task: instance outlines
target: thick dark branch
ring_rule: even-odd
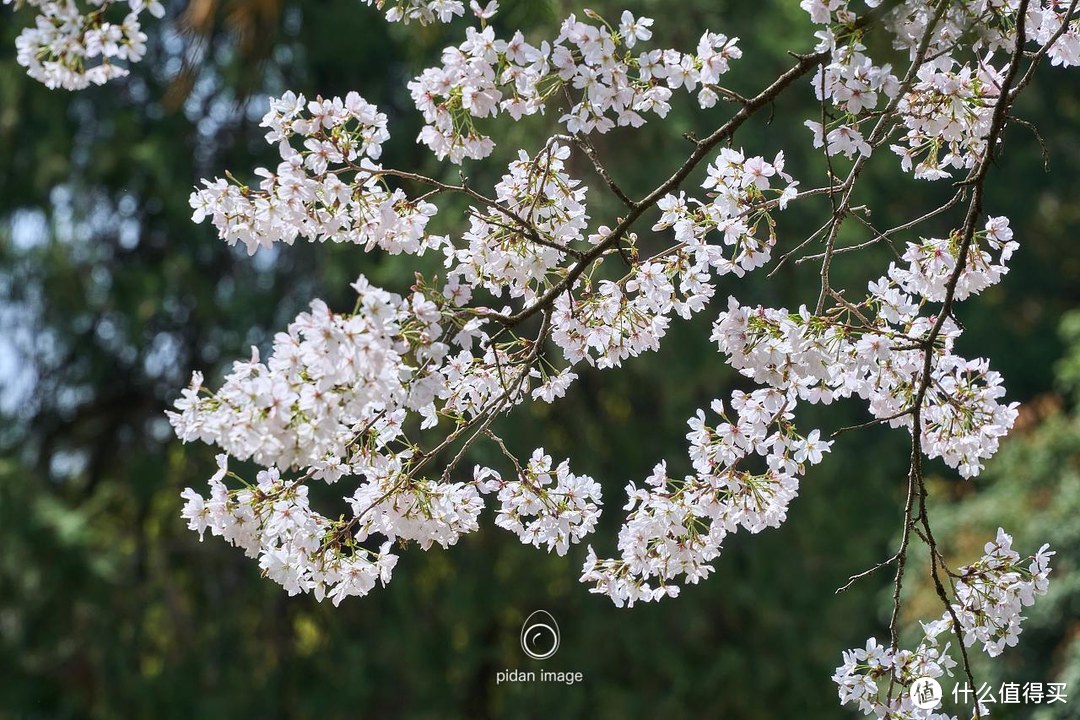
[[[695,141],[694,151],[676,172],[644,198],[630,206],[628,213],[609,234],[567,271],[566,275],[531,305],[510,315],[493,312],[480,314],[508,326],[516,325],[551,305],[560,294],[572,288],[577,279],[600,257],[617,246],[635,222],[665,196],[678,188],[681,184],[718,144],[730,138],[753,115],[772,102],[797,80],[829,59],[831,54],[827,51],[803,55],[792,53],[797,60],[796,64],[779,76],[769,86],[753,97],[740,99],[742,106],[738,112],[718,129],[703,139]],[[881,5],[857,20],[851,28],[851,32],[860,32],[900,5],[901,0],[886,0]]]
[[[770,103],[793,83],[830,57],[826,51],[809,55],[798,56],[798,62],[757,95],[748,99],[745,105],[730,119],[707,137],[696,142],[695,149],[684,163],[676,172],[644,198],[629,208],[629,212],[605,238],[584,255],[582,259],[569,268],[566,275],[531,305],[514,314],[485,313],[485,316],[509,326],[518,324],[547,307],[563,292],[572,287],[574,283],[594,261],[616,246],[627,233],[634,222],[666,195],[677,189],[681,184],[718,144],[728,139],[756,112]]]
[[[1010,92],[1010,102],[1014,101],[1016,96],[1030,83],[1039,64],[1059,38],[1068,30],[1073,14],[1076,10],[1080,0],[1073,0],[1065,13],[1063,22],[1059,28],[1035,54],[1030,65],[1022,78],[1018,81]]]
[[[859,154],[843,184],[843,193],[839,203],[832,196],[833,214],[820,271],[821,284],[818,300],[815,307],[815,315],[823,313],[825,301],[831,289],[830,282],[831,264],[835,249],[835,244],[842,224],[851,211],[850,201],[856,182],[870,156]],[[928,24],[908,70],[898,89],[897,93],[892,97],[875,124],[866,142],[872,149],[883,142],[890,132],[890,122],[902,98],[909,90],[916,79],[918,70],[924,62],[934,33],[949,3],[942,2]],[[828,155],[828,146],[823,123],[822,132],[826,155]]]
[[[462,178],[461,185],[448,184],[417,173],[393,169],[384,168],[372,172],[373,175],[384,175],[409,180],[432,187],[436,191],[461,193],[482,205],[503,215],[516,224],[524,236],[537,244],[551,247],[574,257],[581,257],[581,253],[543,237],[534,225],[515,211],[496,201],[478,192],[469,186],[466,179]]]
[[[913,489],[917,489],[919,496],[919,517],[929,542],[931,557],[931,573],[935,588],[951,619],[960,647],[965,673],[970,684],[975,685],[958,619],[938,574],[938,562],[939,552],[931,530],[926,509],[926,487],[921,465],[922,451],[922,407],[930,384],[934,351],[933,346],[952,310],[957,285],[966,268],[970,248],[973,242],[978,221],[982,213],[985,180],[993,159],[993,153],[1003,131],[1009,108],[1016,96],[1009,92],[1018,74],[1023,57],[1026,14],[1030,0],[1021,0],[1017,13],[1015,44],[1011,60],[1005,74],[986,138],[985,153],[964,184],[971,187],[971,195],[962,229],[956,265],[947,282],[941,309],[924,341],[925,345],[922,369],[912,403],[912,457],[909,472],[908,509],[905,513],[905,541],[915,521],[910,510]],[[894,624],[899,604],[899,592],[903,566],[898,568],[894,600]],[[979,707],[975,703],[975,717],[980,717]],[[895,647],[895,625],[892,639]]]

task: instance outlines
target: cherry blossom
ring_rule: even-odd
[[[546,545],[548,550],[554,549],[558,555],[565,555],[571,543],[576,543],[593,531],[600,514],[601,492],[599,484],[590,477],[571,474],[568,461],[564,461],[552,470],[552,458],[541,448],[534,451],[527,465],[519,470],[519,480],[504,481],[497,472],[489,468],[476,468],[474,477],[481,482],[486,491],[496,491],[500,506],[495,524],[516,533],[522,542],[537,546]]]
[[[954,622],[959,622],[963,645],[970,649],[980,643],[990,658],[999,655],[1006,645],[1015,645],[1021,632],[1022,610],[1047,592],[1051,552],[1046,544],[1035,554],[1025,559],[1012,549],[1012,537],[999,527],[995,541],[986,543],[983,556],[973,564],[959,568],[954,585],[954,599],[941,618],[921,624],[925,635],[913,652],[881,644],[874,638],[868,639],[865,647],[844,651],[843,662],[834,675],[842,704],[854,704],[867,716],[936,720],[950,717],[936,710],[919,708],[910,698],[910,687],[916,678],[952,676],[957,663],[949,654],[950,643],[941,641],[941,636],[951,630]],[[988,709],[981,705],[978,715],[987,716]]]
[[[768,388],[748,394],[736,391],[730,400],[730,415],[721,401],[715,401],[710,408],[719,420],[711,425],[702,409],[688,421],[689,456],[696,474],[679,479],[669,477],[665,462],[659,463],[641,488],[631,482],[627,487],[629,515],[619,534],[619,558],[601,560],[590,547],[581,580],[596,584],[592,591],[608,595],[618,607],[678,595],[680,576],[688,583],[696,583],[712,572],[712,563],[720,554],[725,537],[741,529],[753,533],[780,525],[786,518],[787,507],[798,492],[798,478],[808,466],[820,462],[832,443],[821,441],[817,430],[805,437],[799,436],[792,423],[797,398]],[[764,470],[756,471],[740,465],[756,454],[764,461]]]
[[[390,22],[401,22],[406,24],[415,21],[422,25],[430,24],[436,22],[449,23],[455,16],[459,17],[464,15],[465,10],[462,0],[388,0],[364,0],[365,4],[375,7],[385,12],[386,20]]]
[[[427,123],[418,138],[438,156],[459,164],[465,158],[482,159],[492,152],[495,142],[476,127],[476,120],[508,114],[515,120],[545,111],[552,98],[561,99],[565,90],[576,98],[559,120],[570,134],[604,133],[617,126],[639,126],[646,122],[643,112],[665,117],[674,91],[684,87],[690,93],[700,86],[698,100],[704,108],[716,103],[715,84],[741,54],[736,39],[706,31],[693,54],[671,50],[652,50],[634,55],[629,51],[640,41],[650,40],[652,19],[624,14],[619,32],[614,33],[607,24],[592,25],[572,15],[564,21],[556,40],[532,45],[518,31],[508,41],[496,37],[492,28],[468,29],[464,44],[444,49],[441,67],[427,69],[408,85],[415,104]]]
[[[23,30],[16,40],[17,62],[27,68],[28,75],[51,88],[78,90],[127,75],[128,71],[122,63],[134,63],[140,61],[145,53],[147,36],[141,31],[140,16],[145,10],[158,19],[164,15],[164,5],[156,0],[86,0],[84,9],[78,0],[3,0],[3,4],[26,5],[36,11],[35,24]]]

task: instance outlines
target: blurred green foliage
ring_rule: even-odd
[[[412,142],[419,126],[403,84],[463,32],[460,22],[448,28],[388,27],[356,0],[196,0],[170,5],[170,23],[150,27],[149,55],[128,80],[74,95],[45,90],[14,63],[13,40],[24,18],[5,6],[0,24],[0,718],[478,718],[835,717],[840,714],[829,677],[843,650],[882,630],[889,607],[888,577],[871,577],[837,597],[833,589],[890,553],[900,521],[907,443],[904,434],[876,429],[841,436],[830,458],[807,479],[783,529],[732,539],[709,580],[660,605],[618,610],[577,583],[583,549],[560,558],[537,552],[490,525],[449,551],[406,552],[389,587],[336,609],[307,597],[289,598],[239,553],[212,538],[201,544],[179,519],[180,489],[200,486],[212,471],[212,450],[175,443],[161,415],[194,368],[218,378],[228,362],[267,340],[314,296],[349,308],[349,283],[360,272],[399,292],[410,285],[415,259],[365,254],[354,248],[298,246],[247,258],[189,221],[188,193],[197,180],[231,169],[240,176],[272,158],[257,126],[267,95],[289,89],[328,96],[356,88],[392,117],[386,161],[456,180],[458,169],[439,165]],[[1014,397],[1026,403],[1055,390],[1051,371],[1065,347],[1055,332],[1060,315],[1080,299],[1080,251],[1072,238],[1080,224],[1079,92],[1075,75],[1047,69],[1024,95],[1016,113],[1039,127],[1052,164],[1045,173],[1038,139],[1020,125],[1009,131],[1009,149],[993,172],[987,206],[1011,218],[1022,247],[1004,284],[959,308],[966,328],[962,351],[991,357]],[[662,351],[633,361],[619,372],[589,373],[565,400],[519,413],[501,426],[510,447],[523,453],[539,445],[603,481],[608,508],[594,541],[601,553],[613,550],[624,485],[666,457],[676,471],[685,468],[685,419],[712,398],[744,386],[706,341],[710,312],[674,326]],[[1076,419],[1062,413],[1037,422],[974,484],[943,475],[935,484],[936,508],[960,550],[978,546],[999,509],[1024,548],[1047,538],[1061,543],[1062,590],[1036,611],[1011,664],[991,671],[1077,678],[1077,648],[1061,640],[1078,613],[1066,570],[1076,557]],[[657,43],[690,48],[705,27],[740,36],[746,56],[731,75],[736,91],[755,92],[813,43],[806,18],[795,2],[597,1],[588,6],[612,18],[622,6],[654,17]],[[642,194],[680,165],[689,148],[684,132],[706,133],[732,111],[724,105],[704,112],[685,99],[664,122],[597,138],[598,151],[630,194]],[[813,93],[804,83],[739,132],[734,142],[764,156],[785,150],[789,168],[805,183],[822,182],[826,171],[800,120],[814,114]],[[860,197],[883,228],[941,197],[945,186],[907,181],[887,161],[871,165]],[[721,286],[747,301],[798,305],[818,283],[813,265],[789,265],[768,283],[760,275]],[[559,18],[582,7],[571,0],[505,0],[495,27],[551,36]],[[563,647],[544,664],[527,659],[517,646],[521,621],[537,607],[550,611],[562,626]],[[879,273],[890,252],[881,247],[838,257],[833,276],[852,287]],[[583,671],[580,685],[495,684],[499,669]],[[780,242],[790,248],[820,223],[825,201],[786,212]],[[500,131],[502,152],[535,147],[554,120],[549,115]],[[867,419],[855,402],[803,412],[802,422],[832,429]],[[1080,349],[1060,364],[1060,387],[1077,400]],[[497,159],[464,168],[478,187],[498,176]],[[590,193],[594,223],[619,212],[598,190]],[[1066,341],[1080,348],[1076,319]],[[943,233],[955,217],[923,230]]]

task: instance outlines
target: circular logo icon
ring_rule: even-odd
[[[543,610],[536,610],[527,617],[521,629],[520,640],[521,647],[525,654],[534,659],[543,660],[553,656],[559,648],[560,642],[560,634],[558,626],[551,614]]]
[[[934,678],[927,676],[923,676],[916,679],[912,684],[909,693],[911,700],[916,707],[922,709],[935,709],[940,703],[943,696],[942,688],[939,682]]]

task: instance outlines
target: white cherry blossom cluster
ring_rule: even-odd
[[[409,84],[410,92],[426,123],[418,138],[441,159],[448,157],[453,162],[486,157],[494,149],[494,141],[475,126],[478,119],[508,115],[515,120],[544,111],[553,98],[561,103],[565,91],[573,96],[572,104],[559,119],[571,134],[604,133],[617,126],[642,126],[645,112],[666,117],[673,92],[684,87],[688,93],[698,89],[698,99],[703,108],[717,103],[716,82],[729,69],[730,61],[742,56],[735,39],[709,31],[702,35],[695,53],[682,53],[672,49],[631,52],[639,40],[650,40],[652,20],[624,13],[616,29],[594,14],[596,25],[568,16],[554,42],[542,41],[538,47],[529,43],[519,30],[509,40],[497,39],[492,28],[469,29],[464,44],[444,49],[441,67],[429,68]]]
[[[388,22],[401,22],[405,24],[415,21],[422,25],[427,25],[437,22],[448,23],[455,17],[463,17],[465,9],[462,0],[388,0],[363,0],[366,5],[375,7],[385,13],[385,17]]]
[[[553,469],[551,457],[541,448],[535,450],[525,468],[518,468],[519,478],[515,480],[503,480],[500,474],[491,468],[476,467],[473,480],[488,492],[496,492],[500,504],[495,524],[517,534],[521,542],[538,547],[545,545],[559,555],[565,555],[571,544],[576,543],[593,531],[600,515],[602,502],[600,484],[588,476],[573,474],[565,460]]]
[[[893,44],[897,49],[906,50],[913,59],[925,42],[927,62],[947,69],[955,60],[962,63],[988,53],[1008,52],[1015,43],[1017,14],[1021,5],[1020,0],[962,0],[939,8],[914,0],[905,0],[886,16],[886,24],[893,36]],[[1025,17],[1025,39],[1045,47],[1053,65],[1067,66],[1076,65],[1080,54],[1080,18],[1075,7],[1069,16],[1070,0],[1032,0],[1028,5]],[[867,0],[867,6],[881,6],[881,0]]]
[[[399,438],[401,418],[399,409],[418,411],[432,403],[438,368],[450,349],[442,338],[441,315],[436,305],[418,292],[407,299],[372,287],[362,277],[353,285],[358,294],[356,313],[337,315],[318,299],[283,332],[275,335],[272,354],[267,363],[261,363],[256,348],[250,361],[236,363],[218,391],[207,395],[198,372],[169,417],[180,438],[186,442],[195,440],[216,445],[231,456],[265,466],[313,468],[313,476],[332,482],[344,472],[366,470],[365,465],[352,466],[357,427],[366,427],[365,438],[377,448]]]
[[[969,57],[984,53],[1010,49],[1014,40],[1013,25],[1020,4],[1019,0],[962,0],[942,6],[930,6],[917,0],[904,0],[885,16],[885,24],[893,36],[893,46],[915,60],[921,47],[925,47],[925,58],[927,62],[947,67],[956,59],[962,62]],[[879,8],[883,3],[879,0],[867,0],[866,6]],[[1029,10],[1039,7],[1039,0],[1029,5]]]
[[[733,367],[746,376],[780,390],[792,391],[809,403],[829,403],[838,398],[857,396],[866,401],[872,416],[893,426],[912,427],[912,405],[922,373],[925,349],[918,344],[931,327],[933,319],[919,316],[916,302],[885,277],[870,283],[870,295],[859,305],[823,317],[814,315],[803,306],[795,314],[785,309],[748,308],[729,297],[729,307],[714,324],[712,337]],[[921,403],[921,443],[927,457],[939,457],[965,477],[975,476],[982,470],[982,461],[992,456],[1017,416],[1016,403],[1003,404],[1002,378],[981,359],[968,361],[953,353],[953,345],[961,330],[949,319],[942,326],[939,345],[932,349],[931,378]],[[878,310],[873,320],[866,317]]]
[[[311,591],[320,601],[329,596],[336,606],[349,595],[365,595],[378,583],[388,583],[398,557],[390,552],[391,542],[385,542],[375,551],[351,541],[341,526],[310,508],[307,484],[283,479],[277,467],[259,471],[255,485],[244,484],[242,489],[230,489],[224,480],[235,476],[228,472],[228,455],[222,454],[217,457],[219,470],[209,479],[210,497],[206,499],[189,487],[182,492],[185,503],[182,514],[191,529],[203,534],[206,530],[243,549],[249,557],[256,558],[264,575],[283,586],[290,595]]]
[[[561,348],[568,362],[576,363],[583,359],[601,368],[618,366],[626,358],[658,349],[670,323],[669,314],[674,305],[675,288],[668,277],[678,274],[678,265],[647,263],[633,271],[638,283],[644,282],[645,292],[635,294],[626,292],[637,287],[623,288],[630,284],[601,280],[595,290],[585,287],[577,298],[568,293],[562,294],[554,301],[552,341]]]
[[[365,481],[347,500],[357,521],[351,530],[355,539],[362,542],[375,534],[384,535],[389,541],[414,542],[425,550],[436,544],[444,548],[454,545],[462,535],[479,529],[478,518],[484,504],[476,484],[411,477],[408,471],[408,452],[379,458],[384,461],[370,466],[364,474]]]
[[[694,584],[712,572],[712,561],[719,556],[724,538],[741,529],[754,533],[784,522],[788,505],[798,492],[798,480],[808,466],[819,463],[831,445],[815,430],[803,438],[792,425],[796,396],[768,388],[749,393],[733,392],[730,403],[730,416],[721,401],[714,401],[710,410],[720,418],[711,426],[702,410],[689,420],[689,457],[695,472],[680,479],[670,477],[664,461],[657,465],[642,487],[627,485],[629,515],[619,533],[617,558],[601,560],[590,546],[581,581],[595,584],[591,591],[608,595],[618,607],[679,594],[679,580]]]
[[[949,168],[970,169],[986,153],[986,140],[1003,75],[987,61],[974,66],[967,65],[954,69],[941,69],[930,64],[923,65],[918,71],[917,80],[900,101],[899,107],[907,132],[901,143],[889,147],[901,157],[901,166],[906,171],[913,171],[916,178],[932,180],[949,177]]]
[[[733,296],[714,324],[712,337],[733,367],[748,377],[781,390],[794,390],[800,399],[817,404],[855,395],[863,399],[874,417],[893,426],[912,427],[913,404],[923,372],[925,348],[921,343],[936,319],[918,314],[926,301],[943,301],[950,278],[956,274],[954,296],[957,301],[998,282],[1007,271],[1005,264],[1017,247],[1007,217],[990,217],[983,230],[973,234],[962,273],[955,274],[961,245],[955,232],[948,241],[929,240],[909,245],[905,266],[890,265],[888,274],[868,284],[869,295],[859,304],[841,304],[825,316],[815,316],[802,306],[797,310],[742,307]],[[930,377],[921,401],[921,445],[928,457],[940,457],[967,478],[979,474],[984,460],[992,456],[1017,416],[1017,403],[1003,403],[1002,377],[983,359],[967,360],[954,354],[953,347],[961,329],[946,317],[931,356]],[[998,265],[979,243],[998,253]]]
[[[955,232],[946,239],[925,239],[919,243],[909,243],[902,259],[908,264],[904,267],[890,266],[889,276],[905,292],[937,302],[944,300],[950,279],[955,273],[960,251],[960,236]],[[975,233],[969,247],[963,269],[956,281],[954,294],[955,300],[963,300],[999,282],[1008,271],[1007,263],[1019,244],[1012,240],[1013,234],[1007,217],[989,217],[983,231]],[[998,254],[997,263],[991,254],[980,247],[981,241]]]
[[[518,159],[509,165],[508,172],[495,187],[494,203],[490,208],[470,208],[470,227],[462,236],[462,242],[444,247],[450,277],[462,286],[483,287],[498,296],[506,290],[511,298],[525,297],[532,298],[545,284],[551,271],[563,265],[572,246],[583,242],[588,221],[585,185],[565,172],[565,164],[570,156],[570,147],[552,141],[534,158],[520,150]]]
[[[1015,42],[1015,27],[1021,0],[960,0],[940,6],[914,0],[904,0],[891,6],[882,18],[882,25],[891,35],[894,48],[906,52],[910,59],[916,59],[924,48],[924,62],[943,68],[983,55],[1010,49]],[[1080,49],[1077,31],[1080,25],[1075,7],[1069,16],[1070,0],[1035,0],[1028,3],[1025,19],[1025,39],[1043,45],[1054,42],[1047,47],[1047,54],[1055,65],[1070,65]],[[820,49],[832,48],[847,54],[849,44],[857,41],[862,32],[858,25],[861,13],[882,8],[885,4],[882,0],[866,0],[858,4],[845,0],[801,0],[800,5],[810,16],[812,23],[823,27],[816,33]]]
[[[200,534],[208,529],[259,559],[265,575],[282,584],[290,594],[311,591],[339,602],[345,596],[366,594],[378,581],[387,582],[396,557],[388,553],[389,543],[415,543],[422,548],[453,546],[462,535],[477,530],[484,493],[497,491],[501,505],[496,523],[517,533],[524,541],[562,553],[594,529],[600,510],[600,487],[590,478],[572,474],[566,461],[553,470],[551,458],[538,449],[517,481],[503,482],[494,470],[479,472],[468,482],[422,477],[418,472],[428,456],[406,432],[419,420],[420,430],[433,428],[443,418],[468,429],[467,418],[521,401],[537,371],[526,373],[511,352],[495,350],[491,344],[474,356],[467,348],[484,335],[475,328],[461,327],[450,341],[462,349],[453,355],[442,325],[455,323],[453,306],[428,299],[419,289],[406,299],[374,287],[361,278],[353,285],[359,295],[353,314],[334,314],[320,300],[275,338],[272,355],[264,365],[254,350],[250,362],[237,362],[217,392],[208,393],[198,372],[169,417],[181,440],[211,443],[225,451],[219,458],[219,472],[210,479],[210,500],[187,488],[183,515]],[[353,512],[333,521],[312,510],[307,497],[312,482],[334,485],[345,475],[361,481],[341,499]],[[229,457],[261,464],[256,487],[229,489],[224,482]],[[536,389],[553,397],[574,375],[565,371]],[[374,552],[373,538],[380,538],[380,551]],[[297,476],[283,480],[286,470]]]
[[[23,30],[16,40],[17,62],[27,69],[27,74],[50,88],[78,90],[127,75],[128,71],[122,63],[130,64],[140,61],[145,53],[147,36],[141,31],[140,16],[145,10],[158,19],[164,15],[164,8],[160,0],[2,0],[3,5],[28,6],[36,13],[34,25]]]
[[[1049,47],[1047,54],[1053,66],[1071,67],[1080,65],[1080,18],[1076,17],[1076,10],[1071,17],[1068,14],[1071,3],[1067,0],[1051,0],[1042,4],[1033,5],[1028,12],[1026,20],[1026,33],[1028,38],[1041,46],[1047,45],[1063,25],[1067,27]]]
[[[263,178],[256,189],[230,179],[203,180],[204,186],[190,195],[195,223],[210,217],[221,238],[230,244],[242,243],[250,253],[279,241],[290,245],[299,237],[314,242],[343,242],[384,249],[391,253],[421,253],[429,247],[437,247],[440,240],[423,232],[437,208],[431,202],[409,199],[401,188],[390,189],[377,162],[384,142],[389,138],[385,115],[353,91],[342,98],[311,100],[290,92],[273,101],[261,124],[269,129],[265,139],[279,148],[281,162],[274,171],[259,167],[254,173]]]
[[[983,556],[973,564],[960,568],[954,583],[955,598],[952,609],[958,620],[965,646],[971,647],[979,643],[990,658],[1000,655],[1006,647],[1016,646],[1021,630],[1023,608],[1033,605],[1036,597],[1046,594],[1049,586],[1050,558],[1054,554],[1045,543],[1034,556],[1024,559],[1012,548],[1012,537],[999,528],[994,541],[986,543]],[[926,632],[937,633],[952,629],[952,614],[947,612]]]
[[[849,7],[849,0],[801,0],[800,7],[810,15],[811,22],[824,28],[814,33],[818,41],[814,51],[827,54],[827,62],[820,65],[810,81],[817,99],[822,105],[821,115],[803,123],[811,130],[814,148],[823,148],[828,156],[843,155],[847,157],[870,156],[873,149],[865,126],[876,122],[874,114],[882,104],[891,104],[901,89],[900,79],[893,73],[891,63],[877,64],[869,57],[857,24],[860,16]],[[867,0],[866,5],[871,8],[877,7],[879,3]]]
[[[949,466],[957,469],[962,477],[971,478],[982,472],[984,462],[997,452],[1000,442],[1012,427],[1018,415],[1019,402],[1002,402],[1005,393],[1002,376],[989,368],[987,359],[968,360],[947,352],[937,362],[931,371],[931,382],[925,397],[922,415],[922,441],[925,454],[930,458],[939,457]],[[910,422],[905,415],[902,424],[910,427]]]
[[[481,494],[498,490],[500,507],[496,524],[516,532],[523,542],[555,549],[560,555],[592,530],[600,514],[600,487],[590,478],[571,474],[565,461],[552,472],[551,458],[538,449],[520,481],[503,482],[494,470],[478,468],[474,481],[463,483],[411,478],[392,462],[384,475],[367,474],[367,481],[345,500],[353,514],[334,521],[310,508],[308,476],[287,481],[276,467],[260,470],[253,486],[228,471],[228,455],[218,455],[218,471],[209,480],[209,499],[187,487],[181,495],[185,501],[182,513],[190,528],[202,536],[207,529],[256,558],[265,576],[282,585],[290,595],[312,592],[319,601],[327,597],[336,605],[349,596],[364,596],[378,584],[388,584],[398,556],[389,551],[394,543],[416,542],[424,550],[436,543],[445,548],[456,543],[462,535],[478,530],[478,517],[485,504]],[[225,482],[228,477],[241,482],[242,488],[230,489]]]
[[[195,440],[216,445],[234,457],[263,465],[305,470],[313,477],[333,484],[343,475],[367,475],[382,478],[404,472],[398,464],[411,459],[416,446],[405,434],[406,424],[418,421],[420,430],[431,429],[444,418],[460,426],[487,413],[506,410],[527,398],[533,380],[544,376],[538,369],[526,366],[524,353],[534,350],[525,343],[496,346],[482,329],[478,318],[463,318],[448,298],[429,287],[419,287],[407,298],[371,286],[363,276],[352,285],[358,295],[353,313],[336,314],[318,299],[283,332],[275,336],[270,360],[262,364],[255,348],[250,361],[237,362],[217,392],[208,392],[198,371],[169,416],[178,436],[187,443]],[[536,396],[558,397],[575,375],[564,371],[535,388]]]
[[[938,679],[952,676],[957,663],[949,654],[950,642],[939,648],[935,637],[926,637],[912,650],[894,648],[878,642],[876,638],[869,638],[865,647],[843,651],[843,664],[836,669],[832,679],[837,684],[840,703],[855,705],[864,715],[901,720],[957,720],[947,714],[934,709],[924,709],[917,706],[912,698],[910,689],[915,680],[922,677]]]
[[[465,10],[462,0],[364,0],[365,4],[384,12],[387,22],[401,22],[406,25],[414,21],[421,25],[427,25],[435,23],[449,23],[456,17],[464,16]],[[498,10],[498,0],[491,0],[484,6],[475,0],[471,0],[469,6],[472,13],[483,21],[492,18]]]
[[[555,299],[552,338],[572,364],[583,359],[602,368],[620,365],[626,358],[657,349],[669,326],[672,312],[686,319],[705,308],[716,289],[710,277],[733,274],[739,277],[769,261],[776,238],[772,210],[783,210],[797,194],[797,183],[784,170],[784,153],[778,153],[771,163],[760,156],[746,158],[743,151],[725,147],[710,165],[702,187],[707,190],[708,202],[686,197],[685,193],[664,196],[657,204],[663,214],[652,230],[673,229],[676,245],[670,250],[635,264],[620,281],[600,280],[593,289],[586,282],[575,297],[568,293]],[[601,227],[593,242],[601,239],[612,229]],[[629,235],[628,242],[633,249],[637,236]]]
[[[900,156],[902,168],[918,178],[932,180],[951,176],[950,170],[968,170],[986,154],[985,141],[1003,77],[1007,54],[1013,45],[1019,0],[963,0],[938,7],[913,0],[904,1],[888,12],[883,22],[893,35],[893,46],[922,61],[913,77],[902,80],[893,73],[890,64],[877,65],[867,55],[857,27],[859,16],[847,0],[801,0],[801,6],[820,29],[816,51],[829,53],[829,62],[820,67],[812,82],[817,98],[830,104],[830,118],[808,120],[805,124],[813,131],[815,148],[825,146],[827,154],[868,155],[873,151],[861,124],[877,121],[872,112],[878,108],[882,96],[898,100],[897,109],[906,135],[890,148]],[[1046,0],[1029,5],[1025,25],[1025,39],[1048,46],[1047,53],[1054,65],[1080,65],[1080,18],[1068,15],[1070,2]],[[880,0],[866,1],[867,8],[878,8]],[[968,55],[958,57],[958,49]]]
[[[892,72],[891,65],[876,66],[865,53],[866,48],[854,39],[838,47],[834,45],[835,38],[828,34],[817,47],[818,51],[831,50],[830,62],[819,67],[812,81],[815,94],[819,102],[826,102],[839,113],[839,117],[823,125],[819,120],[807,120],[804,124],[812,130],[814,148],[824,147],[829,155],[841,154],[851,158],[857,154],[870,156],[872,149],[860,129],[869,116],[864,114],[876,110],[882,99],[889,101],[899,92],[899,80]],[[806,8],[809,3],[805,0],[802,7]],[[816,9],[810,8],[812,16]]]
[[[675,240],[694,257],[692,273],[708,271],[720,276],[732,273],[738,277],[765,264],[771,257],[771,250],[776,241],[774,220],[771,211],[775,209],[784,210],[797,195],[798,182],[785,172],[784,152],[778,152],[771,162],[760,156],[746,157],[742,149],[724,148],[707,168],[707,174],[702,186],[707,191],[708,203],[689,198],[683,194],[666,196],[657,203],[662,215],[654,230],[673,229]],[[722,233],[722,242],[708,242],[709,233]]]
[[[914,652],[880,644],[875,638],[868,639],[865,647],[844,651],[842,664],[834,674],[842,704],[854,704],[866,715],[912,720],[945,720],[951,717],[937,710],[917,708],[910,696],[911,685],[916,678],[951,676],[957,662],[949,656],[950,643],[941,644],[941,636],[951,634],[955,617],[959,622],[963,645],[969,649],[980,643],[990,658],[1000,655],[1006,646],[1015,646],[1021,631],[1022,611],[1047,591],[1052,551],[1044,544],[1036,554],[1025,559],[1012,549],[1012,537],[999,527],[995,540],[985,545],[984,554],[977,562],[959,569],[953,578],[954,599],[946,612],[936,620],[922,624],[924,636]],[[988,715],[987,707],[980,706],[980,717]]]

